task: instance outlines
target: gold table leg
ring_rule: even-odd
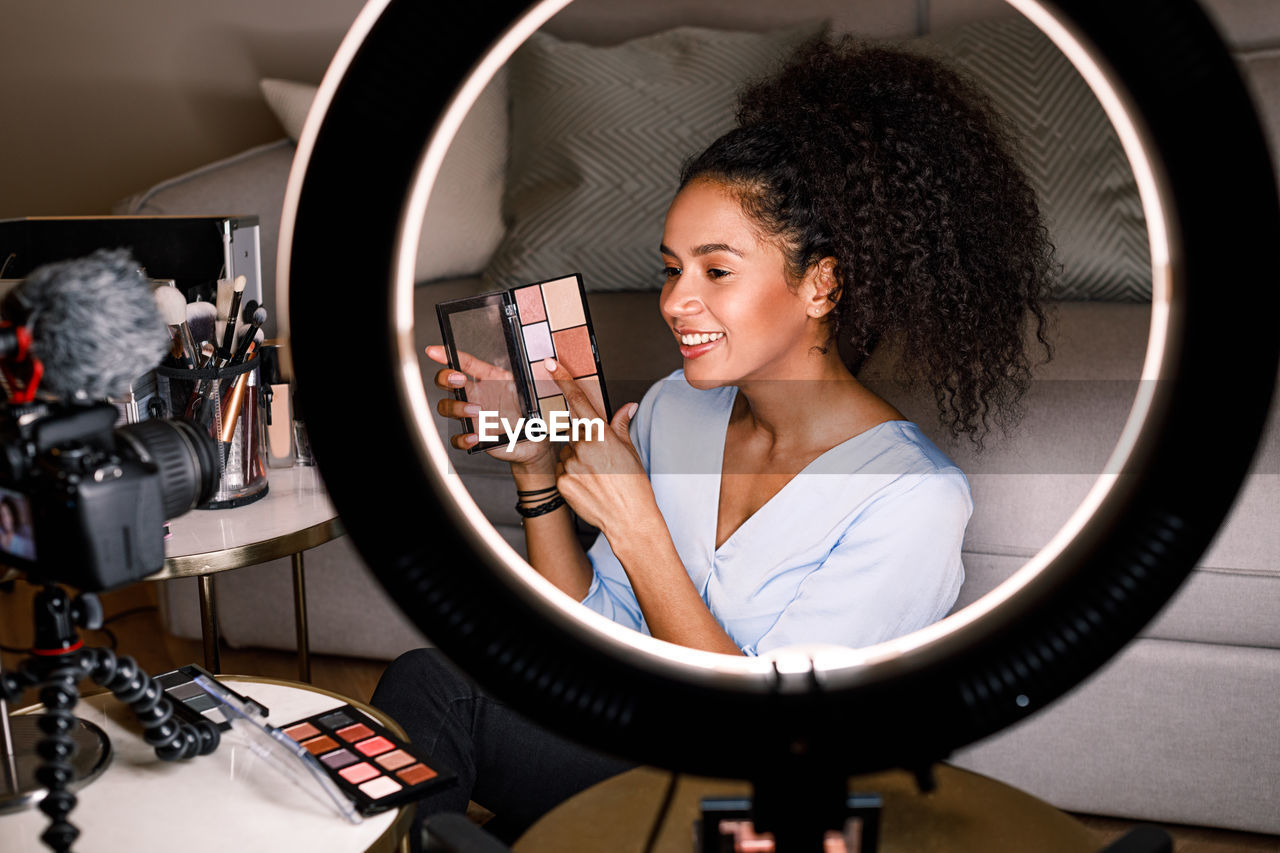
[[[213,576],[209,574],[199,575],[199,597],[205,669],[217,675],[221,671],[219,650],[220,638],[217,617],[216,600],[213,585]]]
[[[309,648],[309,636],[306,606],[304,566],[302,551],[292,554],[295,620],[299,675],[300,682],[311,683],[311,672]]]

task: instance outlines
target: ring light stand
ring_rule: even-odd
[[[279,275],[297,381],[308,397],[350,388],[387,408],[377,436],[385,458],[398,461],[396,490],[370,500],[367,453],[352,453],[349,423],[317,412],[309,426],[317,463],[354,543],[390,594],[426,635],[487,689],[540,723],[594,747],[672,769],[752,780],[757,810],[776,813],[780,846],[803,841],[843,818],[848,775],[902,766],[921,774],[954,750],[1012,725],[1055,700],[1110,659],[1153,617],[1186,577],[1222,522],[1250,464],[1269,405],[1277,368],[1280,297],[1268,248],[1280,242],[1275,179],[1258,119],[1232,59],[1201,8],[1192,1],[1009,0],[1054,39],[1090,83],[1119,131],[1142,192],[1155,271],[1152,335],[1141,393],[1110,469],[1121,470],[1031,564],[977,604],[919,633],[865,650],[799,652],[775,663],[694,652],[624,631],[555,594],[497,536],[456,481],[430,418],[412,336],[413,257],[428,193],[451,136],[484,84],[525,38],[569,1],[439,4],[410,0],[370,0],[337,52],[301,135],[283,213]],[[336,222],[363,254],[366,303],[375,314],[367,359],[334,359],[328,330],[349,278],[332,275],[332,232]],[[1225,376],[1241,390],[1210,454],[1201,440],[1203,402],[1219,397]],[[1248,312],[1214,292],[1225,281],[1251,290]]]

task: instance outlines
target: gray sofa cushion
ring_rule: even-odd
[[[415,268],[417,280],[427,281],[468,275],[484,267],[505,232],[501,210],[508,144],[508,104],[506,68],[502,68],[483,90],[461,124],[443,160],[424,215]],[[259,82],[265,99],[291,141],[299,139],[318,87],[300,82],[268,78]]]
[[[997,778],[1065,810],[1179,824],[1219,826],[1264,833],[1280,832],[1275,769],[1280,766],[1280,740],[1275,737],[1275,697],[1280,694],[1280,651],[1265,649],[1139,639],[1051,708],[958,753],[953,760],[959,766]]]
[[[1151,275],[1145,219],[1136,182],[1119,138],[1102,107],[1082,77],[1048,37],[1021,15],[1011,14],[1000,18],[974,22],[911,40],[906,45],[951,62],[979,83],[1008,121],[1022,145],[1022,163],[1036,192],[1063,270],[1053,294],[1058,299],[1146,302],[1151,299]]]
[[[259,233],[263,302],[272,313],[264,327],[264,336],[275,336],[275,283],[277,246],[285,189],[294,154],[294,147],[290,140],[281,140],[253,148],[172,178],[117,202],[112,213],[124,215],[255,215],[259,217]]]
[[[822,31],[824,25],[816,23],[766,34],[684,27],[605,47],[565,41],[537,32],[510,59],[511,145],[503,207],[508,230],[485,271],[486,285],[498,289],[579,271],[588,291],[658,289],[663,281],[658,253],[664,215],[673,195],[682,163],[733,125],[737,92],[746,81],[774,70],[790,50]]]

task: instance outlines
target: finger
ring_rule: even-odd
[[[482,411],[479,404],[462,401],[450,398],[445,398],[437,402],[437,410],[442,416],[455,419],[472,418],[478,417]]]
[[[464,351],[458,351],[458,369],[478,379],[511,379],[511,372],[476,357]],[[448,351],[442,345],[432,345],[424,348],[428,358],[441,364],[449,365]]]
[[[571,417],[579,419],[592,419],[601,417],[600,413],[596,410],[593,403],[579,384],[569,375],[569,371],[565,369],[552,358],[544,359],[543,365],[554,380],[565,398]]]
[[[631,445],[630,433],[629,432],[631,422],[638,408],[638,404],[633,402],[622,407],[614,416],[611,426],[616,435]]]
[[[559,464],[562,470],[564,465],[577,456],[572,442],[565,442],[561,447],[559,451]]]
[[[464,372],[478,379],[512,379],[510,372],[476,357],[466,352],[458,351],[458,366]]]
[[[446,368],[435,373],[435,383],[437,387],[446,390],[456,390],[465,386],[467,379],[465,375],[450,368]]]
[[[465,434],[455,435],[450,438],[451,443],[456,449],[465,450],[469,449],[478,443],[478,436],[472,432]]]

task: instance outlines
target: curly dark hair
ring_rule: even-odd
[[[980,450],[993,422],[1005,432],[1022,417],[1020,402],[1032,379],[1025,324],[1030,321],[1047,360],[1052,354],[1046,335],[1047,317],[1041,302],[1053,265],[1053,252],[1033,190],[1017,160],[1012,135],[984,92],[957,72],[932,57],[845,38],[816,40],[799,49],[778,75],[747,87],[740,95],[737,126],[683,166],[680,186],[702,178],[726,186],[763,233],[781,244],[790,276],[798,282],[811,265],[826,257],[836,258],[838,289],[832,292],[831,334],[854,373],[880,341],[892,339],[901,349],[900,379],[929,382],[937,401],[941,423],[956,437],[966,433]]]

